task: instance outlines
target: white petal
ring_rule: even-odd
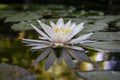
[[[56,26],[54,22],[50,21],[50,26],[51,24],[52,28],[56,28],[54,27]]]
[[[28,39],[24,39],[23,37],[22,42],[25,43],[51,43],[47,41],[40,40]]]
[[[75,32],[74,30],[74,35],[73,35],[74,37],[77,33],[78,35],[78,31],[79,32],[85,27],[83,26],[85,22],[83,22],[79,24],[74,28]]]
[[[43,46],[37,46],[30,48],[35,50],[39,49],[46,48],[50,46],[45,45]]]
[[[50,38],[43,32],[39,29],[33,25],[31,23],[31,25],[38,33],[44,37],[46,37],[48,39]]]
[[[80,47],[76,46],[66,46],[66,47],[77,50],[84,51],[84,49]]]
[[[37,37],[40,39],[45,40],[49,40],[47,38],[43,37]]]
[[[63,40],[61,41],[65,42],[69,41],[73,36],[74,32],[74,30],[71,30],[71,31],[64,35]]]
[[[77,43],[81,41],[86,40],[89,36],[93,34],[94,33],[87,33],[89,34],[85,34],[75,39],[73,39],[68,43]]]
[[[71,27],[72,30],[76,25],[76,23],[72,23],[70,27]]]
[[[63,27],[64,26],[64,22],[62,18],[58,19],[58,20],[56,24],[57,27]]]
[[[56,39],[56,35],[52,28],[49,26],[43,23],[39,20],[38,21],[38,22],[47,34],[54,40]]]
[[[78,42],[81,43],[92,43],[97,41],[85,40],[83,41]]]
[[[65,27],[70,27],[71,24],[71,20],[69,20],[65,25]]]
[[[67,41],[71,39],[73,37],[84,28],[83,26],[84,22],[80,24],[75,27],[78,27],[71,30],[71,31],[66,34],[65,35],[63,39],[63,41]]]

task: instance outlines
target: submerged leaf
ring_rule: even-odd
[[[78,72],[78,76],[79,75],[85,79],[86,80],[119,80],[120,78],[120,73],[119,72],[111,71],[93,71],[91,72]]]

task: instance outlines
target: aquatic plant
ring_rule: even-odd
[[[49,26],[43,23],[39,20],[37,20],[41,27],[42,27],[43,31],[39,29],[32,24],[31,25],[40,35],[38,40],[32,39],[24,39],[23,37],[22,42],[27,44],[27,46],[32,46],[32,48],[30,49],[35,50],[44,49],[44,50],[41,54],[32,64],[33,65],[38,62],[45,58],[46,58],[45,67],[46,70],[50,68],[50,67],[54,62],[56,59],[59,63],[63,58],[64,60],[69,67],[74,67],[74,64],[72,58],[74,58],[80,61],[80,62],[85,60],[90,62],[90,60],[85,53],[84,49],[80,46],[76,45],[78,44],[82,45],[84,43],[94,42],[95,41],[91,41],[87,39],[94,33],[89,33],[83,34],[77,37],[76,36],[84,27],[84,23],[86,22],[79,23],[81,24],[76,25],[76,23],[71,23],[71,20],[69,20],[65,25],[63,19],[61,18],[59,19],[58,20],[56,24],[54,22],[50,21],[50,25],[52,26]]]

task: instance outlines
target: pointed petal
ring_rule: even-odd
[[[79,24],[74,28],[74,32],[73,36],[74,36],[80,32],[84,27],[85,26],[83,26],[85,22],[83,22]]]
[[[63,27],[64,26],[64,22],[62,18],[58,19],[58,20],[56,24],[57,27]]]
[[[64,48],[63,51],[62,56],[65,62],[69,67],[73,67],[74,66],[73,61],[70,55],[69,56],[67,52]]]
[[[77,43],[81,41],[85,40],[93,34],[94,33],[87,33],[89,34],[85,34],[75,39],[73,39],[68,43]]]
[[[40,39],[45,40],[49,40],[47,38],[43,37],[37,37]]]
[[[34,59],[36,60],[32,63],[31,67],[32,66],[40,61],[46,57],[50,51],[50,49],[45,49],[45,51],[40,54],[37,59]]]
[[[84,22],[82,23],[80,23],[80,24],[76,26],[77,27],[71,30],[71,31],[66,34],[65,35],[63,38],[63,40],[64,42],[69,40],[73,37],[84,28],[83,24],[84,26]]]
[[[72,23],[70,27],[71,27],[72,30],[76,25],[76,23]]]
[[[70,27],[71,24],[71,20],[69,20],[65,25],[65,27]]]
[[[55,28],[56,26],[54,22],[50,21],[50,26],[51,24],[52,28]]]
[[[45,48],[50,47],[48,45],[45,45],[41,46],[37,46],[30,48],[33,50],[35,50]]]
[[[39,29],[33,25],[31,23],[31,25],[39,34],[48,39],[50,38],[43,32]]]
[[[84,43],[92,43],[97,41],[85,40],[83,41],[78,42],[81,44]]]
[[[89,62],[91,62],[90,58],[86,55],[84,51],[71,50],[70,51],[71,56],[80,61],[84,61],[85,60]]]
[[[44,30],[49,36],[50,37],[54,40],[57,38],[55,37],[56,35],[52,28],[49,26],[43,23],[39,20],[38,21],[38,22]]]
[[[28,39],[24,39],[23,37],[22,42],[25,43],[29,43],[27,44],[34,43],[48,43],[49,44],[51,42],[40,40]]]
[[[77,50],[84,51],[84,49],[80,47],[76,46],[66,46],[66,47]]]
[[[45,70],[48,70],[53,64],[56,58],[54,51],[52,50],[49,55],[45,62]]]
[[[65,42],[69,41],[73,36],[74,32],[74,30],[71,30],[71,31],[64,35],[63,40],[61,41]]]

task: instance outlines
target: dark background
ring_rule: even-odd
[[[14,5],[14,3],[17,4],[15,3],[21,4],[30,3],[35,4],[33,3],[38,4],[56,4],[71,5],[76,6],[81,9],[88,10],[92,10],[90,9],[95,10],[100,10],[105,11],[103,10],[107,11],[108,10],[110,12],[120,12],[120,0],[0,0],[0,4],[10,4]]]
[[[101,4],[106,4],[104,5],[109,4],[118,4],[116,5],[120,4],[120,0],[0,0],[0,3],[9,3],[7,4],[14,3],[23,3],[27,2],[30,3],[28,2],[37,3],[47,3],[60,4],[65,4],[68,5],[66,4],[70,5],[73,4],[71,5],[85,4],[94,4],[92,3]]]

